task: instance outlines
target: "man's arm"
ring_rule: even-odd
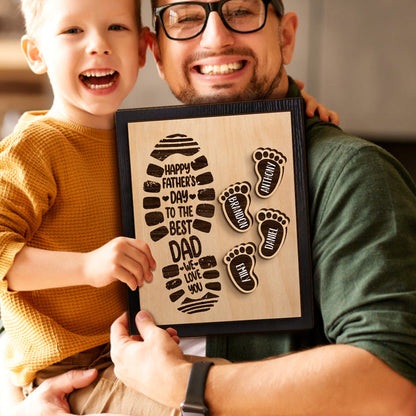
[[[345,345],[330,345],[276,358],[255,362],[212,366],[208,376],[205,398],[212,416],[221,415],[231,416],[244,414],[269,416],[290,414],[329,416],[343,415],[366,416],[414,416],[416,412],[416,387],[373,355],[362,349]],[[177,407],[184,398],[187,380],[191,365],[185,361],[179,348],[170,338],[169,334],[155,326],[149,315],[141,311],[135,319],[143,341],[132,340],[128,335],[126,315],[120,318],[112,325],[112,355],[117,376],[131,388],[135,389],[166,405]]]

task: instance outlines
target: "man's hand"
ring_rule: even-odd
[[[129,387],[148,396],[154,400],[171,407],[177,408],[185,396],[186,386],[191,366],[185,359],[181,350],[178,345],[179,339],[175,330],[170,328],[166,331],[157,327],[148,313],[141,311],[136,315],[136,324],[141,336],[129,337],[127,323],[127,317],[125,313],[113,323],[111,330],[111,356],[114,363],[116,376]]]
[[[330,122],[334,124],[339,125],[340,123],[340,119],[338,113],[334,111],[330,111],[323,105],[318,103],[318,102],[314,97],[304,91],[304,82],[297,80],[295,80],[296,83],[301,90],[301,93],[306,105],[306,109],[305,109],[307,117],[313,117],[317,111],[321,120],[325,122]]]
[[[79,370],[73,370],[63,374],[49,379],[44,382],[22,402],[14,408],[12,416],[65,416],[63,415],[76,416],[71,413],[66,397],[74,390],[88,386],[97,376],[96,370],[89,370],[85,371]],[[102,416],[127,416],[129,415],[103,414]],[[99,416],[97,415],[86,415],[89,416]]]

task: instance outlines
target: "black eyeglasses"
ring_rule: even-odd
[[[283,15],[283,8],[281,4],[278,0],[219,0],[221,1],[209,2],[186,1],[168,4],[154,9],[154,26],[158,17],[167,37],[173,40],[188,40],[196,37],[203,32],[206,26],[210,13],[214,11],[218,13],[224,25],[230,30],[239,33],[250,33],[258,31],[264,27],[267,17],[267,11],[268,5],[271,1],[279,15]]]

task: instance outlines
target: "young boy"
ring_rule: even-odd
[[[153,278],[151,270],[157,267],[147,245],[141,241],[120,237],[121,233],[114,121],[114,113],[135,84],[139,69],[145,62],[146,47],[140,21],[140,3],[133,0],[24,0],[21,5],[27,22],[27,33],[22,40],[23,51],[32,70],[37,74],[48,73],[54,94],[53,104],[49,112],[31,112],[23,116],[12,134],[0,143],[0,285],[1,313],[8,335],[5,360],[14,384],[28,391],[45,378],[73,367],[87,367],[104,354],[103,365],[110,363],[105,345],[109,340],[110,324],[126,309],[125,282],[132,290]]]
[[[53,105],[49,111],[25,113],[12,134],[0,143],[0,290],[1,312],[8,336],[5,359],[15,385],[21,386],[26,394],[45,379],[73,368],[93,367],[102,370],[95,386],[71,396],[72,412],[126,411],[132,416],[146,413],[147,400],[127,390],[114,377],[108,352],[109,331],[111,323],[126,309],[125,283],[132,289],[152,280],[152,270],[157,266],[147,245],[141,241],[120,237],[121,232],[114,122],[114,113],[135,84],[139,69],[145,64],[145,29],[141,29],[139,0],[22,0],[22,9],[26,18],[27,33],[22,40],[23,51],[32,70],[37,74],[48,73],[54,94]],[[174,410],[152,404],[150,414],[173,414]]]

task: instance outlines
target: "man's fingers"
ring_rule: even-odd
[[[145,340],[151,333],[155,329],[159,329],[155,323],[152,316],[147,312],[142,310],[138,312],[135,319],[136,325],[142,339]],[[162,333],[167,332],[165,333],[171,337],[178,345],[180,340],[175,329],[169,328],[165,331],[160,332]]]
[[[145,324],[148,320],[149,321],[154,324],[154,322],[152,316],[147,312],[143,310],[142,310],[138,312],[136,316],[136,324],[139,323],[144,322]]]
[[[125,312],[118,318],[114,321],[111,327],[110,341],[112,346],[117,345],[121,340],[122,339],[126,337],[129,337],[128,326],[128,319],[127,312]]]
[[[303,82],[299,80],[295,79],[295,81],[298,86],[300,90],[303,90],[305,85],[304,82]]]
[[[167,332],[175,342],[179,345],[180,341],[180,339],[178,335],[177,330],[176,330],[172,328],[167,328],[166,330]]]
[[[135,318],[135,322],[138,330],[143,339],[146,339],[146,335],[148,334],[151,329],[156,327],[153,320],[152,316],[147,312],[142,310],[138,312]]]
[[[340,124],[340,119],[338,113],[334,111],[329,111],[329,118],[332,123],[338,125]]]
[[[72,393],[76,389],[84,388],[89,385],[97,376],[97,372],[94,368],[89,370],[72,370],[60,375],[47,380],[40,386],[43,387],[51,392],[52,391],[57,394],[68,394]]]
[[[130,416],[128,415],[122,414],[102,413],[101,414],[91,415],[86,415],[89,416]]]

